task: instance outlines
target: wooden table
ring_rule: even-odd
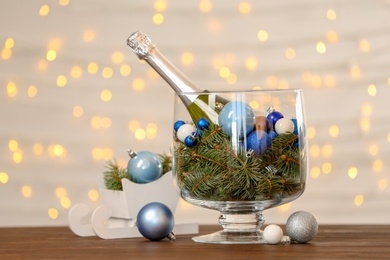
[[[315,239],[306,244],[268,245],[224,245],[193,243],[190,235],[178,236],[176,241],[163,240],[158,242],[152,242],[142,238],[106,240],[96,237],[79,237],[70,231],[69,227],[4,228],[0,228],[0,259],[114,259],[168,259],[172,260],[177,259],[213,259],[217,260],[222,259],[390,259],[390,225],[320,225],[318,234]],[[200,234],[205,234],[219,230],[219,226],[200,226]]]

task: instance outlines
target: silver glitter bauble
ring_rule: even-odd
[[[291,240],[300,243],[306,243],[313,239],[316,235],[318,231],[318,225],[317,221],[314,216],[310,213],[305,211],[299,211],[292,214],[288,219],[286,223],[286,229],[287,233]]]

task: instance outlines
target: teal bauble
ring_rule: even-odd
[[[224,133],[225,133],[231,137],[236,138],[242,138],[248,134],[254,129],[255,123],[255,114],[252,108],[247,104],[243,102],[237,101],[233,101],[226,104],[220,112],[218,118],[218,123]]]
[[[158,179],[162,176],[163,167],[161,162],[158,156],[152,152],[146,151],[141,151],[137,153],[129,149],[129,156],[131,157],[128,162],[127,171],[130,179],[134,182],[142,184],[149,183]]]

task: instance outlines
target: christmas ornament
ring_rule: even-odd
[[[140,233],[146,238],[153,241],[157,241],[167,237],[171,240],[175,240],[175,237],[172,231],[174,227],[174,217],[170,209],[165,205],[161,203],[157,202],[152,202],[142,207],[137,216],[137,226]]]
[[[250,133],[247,137],[247,149],[249,149],[253,150],[256,155],[260,155],[266,152],[266,151],[271,145],[271,138],[265,131],[261,130],[255,130]]]
[[[271,130],[268,132],[268,134],[272,140],[273,139],[276,138],[278,135],[275,131]]]
[[[148,183],[153,181],[161,177],[162,173],[162,164],[158,156],[152,152],[146,151],[140,151],[137,155],[137,153],[130,149],[129,148],[128,152],[130,159],[128,163],[127,170],[130,180],[131,180],[137,183]]]
[[[270,225],[269,225],[264,229],[263,234],[264,240],[265,240],[270,244],[279,244],[283,237],[283,230],[277,225],[272,224]]]
[[[197,133],[195,132],[193,132],[193,133],[185,138],[184,143],[187,147],[192,147],[196,145],[197,144],[197,140],[196,137]]]
[[[255,114],[253,110],[250,106],[245,103],[237,101],[233,101],[226,104],[220,112],[218,118],[218,123],[226,134],[230,136],[236,136],[239,138],[241,138],[248,134],[253,130],[255,122]]]
[[[201,118],[197,121],[197,125],[198,129],[203,130],[208,128],[209,124],[210,124],[208,120],[204,118]]]
[[[294,130],[294,124],[290,119],[284,118],[280,118],[282,119],[277,120],[274,126],[275,131],[279,134],[287,133],[288,132],[292,133]]]
[[[173,127],[175,132],[177,132],[180,127],[185,124],[185,122],[181,120],[179,120],[175,122]]]
[[[196,129],[193,125],[189,124],[182,124],[178,129],[176,133],[176,137],[182,142],[184,143],[186,137],[190,135],[194,132],[196,131]]]
[[[293,133],[296,135],[298,135],[298,124],[297,119],[294,118],[290,120],[292,121],[294,125],[294,129]]]
[[[305,211],[299,211],[292,214],[288,219],[286,223],[286,229],[287,233],[291,240],[300,243],[306,243],[313,239],[316,235],[318,231],[318,225],[317,221],[314,216],[310,213]]]
[[[256,130],[262,130],[266,132],[270,129],[270,121],[266,118],[268,117],[262,116],[256,116],[255,121],[255,126]]]
[[[267,116],[267,118],[270,122],[273,129],[274,129],[275,125],[275,124],[279,119],[284,118],[283,114],[277,111],[274,111],[270,112]]]

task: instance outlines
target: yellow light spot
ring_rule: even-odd
[[[30,198],[32,195],[32,188],[30,186],[26,185],[25,185],[21,187],[21,192],[23,197],[28,198]]]
[[[89,73],[93,75],[97,73],[98,69],[98,64],[95,62],[90,62],[88,65],[87,69]]]
[[[260,86],[255,86],[254,85],[253,90],[262,90],[262,87]]]
[[[325,43],[321,41],[318,41],[316,44],[316,49],[319,54],[323,54],[326,53],[326,49],[327,51]]]
[[[38,69],[42,71],[46,70],[48,66],[48,63],[46,59],[41,59],[38,64]]]
[[[390,132],[387,136],[387,141],[390,142]]]
[[[36,86],[32,85],[30,85],[27,90],[27,95],[30,97],[34,97],[36,96],[38,91]]]
[[[367,118],[362,118],[360,121],[360,127],[363,131],[368,132],[370,128],[370,126],[371,124],[369,119]]]
[[[192,53],[188,52],[184,52],[181,56],[181,62],[185,65],[191,65],[193,62],[193,58],[194,60]]]
[[[100,95],[101,100],[105,102],[107,102],[111,100],[112,98],[112,94],[111,90],[106,89],[102,91]]]
[[[67,196],[67,192],[65,188],[61,187],[57,187],[55,190],[55,194],[58,199],[62,198]]]
[[[260,42],[266,42],[268,40],[269,36],[268,32],[267,31],[262,29],[263,30],[259,30],[257,34],[257,37]]]
[[[0,182],[4,184],[6,184],[8,182],[9,178],[8,174],[4,172],[0,172]]]
[[[245,61],[245,66],[247,70],[252,71],[256,70],[257,66],[258,66],[258,62],[256,58],[252,57],[248,57]]]
[[[302,74],[302,81],[306,83],[310,83],[311,81],[312,74],[308,71],[307,71],[303,73]]]
[[[132,86],[135,91],[140,92],[144,90],[145,86],[145,81],[141,78],[135,78],[132,83]]]
[[[56,59],[57,55],[56,51],[52,49],[48,50],[48,51],[46,55],[46,59],[49,61],[54,61]]]
[[[103,78],[109,79],[110,78],[113,76],[113,72],[112,68],[108,67],[104,67],[106,68],[103,68],[102,73]]]
[[[3,48],[1,54],[1,56],[3,60],[7,60],[11,58],[12,54],[12,50],[7,48]]]
[[[310,82],[313,87],[321,87],[322,83],[322,78],[317,74],[313,74],[311,77],[311,82]]]
[[[73,116],[77,118],[79,118],[83,115],[84,111],[84,109],[80,106],[74,106],[73,111]]]
[[[278,82],[278,78],[276,76],[272,75],[271,75],[267,77],[267,84],[271,87],[276,87]]]
[[[4,47],[8,49],[12,49],[13,48],[15,43],[14,42],[13,38],[7,38],[5,42]]]
[[[147,138],[152,139],[154,139],[156,137],[157,133],[157,125],[153,123],[149,123],[146,128],[146,134]]]
[[[21,149],[17,149],[17,150],[13,152],[13,161],[17,164],[21,163],[21,162],[23,158],[23,153]]]
[[[164,0],[156,0],[154,3],[154,7],[155,11],[160,12],[162,12],[166,10],[167,8],[167,2]]]
[[[325,174],[329,174],[332,170],[332,164],[329,162],[325,162],[322,166],[322,172]]]
[[[97,201],[99,198],[99,192],[97,190],[93,189],[88,192],[88,196],[91,201]]]
[[[42,144],[36,143],[35,145],[34,143],[33,150],[35,155],[41,155],[43,152],[43,148]]]
[[[111,59],[113,63],[118,64],[122,63],[124,59],[124,57],[123,53],[119,51],[115,51],[111,56]]]
[[[71,204],[71,200],[67,197],[61,197],[60,199],[60,203],[62,207],[66,209],[70,208]]]
[[[161,13],[157,13],[155,14],[154,14],[152,19],[154,24],[159,25],[163,23],[164,21],[164,15]]]
[[[364,201],[364,196],[362,195],[358,195],[356,196],[355,196],[354,200],[354,204],[358,207],[362,205]]]
[[[222,27],[222,25],[220,21],[216,19],[212,19],[209,23],[209,28],[213,31],[215,32],[220,30]]]
[[[326,15],[328,19],[332,21],[336,19],[337,17],[336,12],[332,9],[328,9]]]
[[[311,139],[315,138],[316,134],[316,129],[313,127],[308,127],[307,130],[307,136],[310,140]]]
[[[93,116],[90,121],[91,126],[94,128],[100,128],[100,122],[101,120],[99,116]]]
[[[223,68],[222,66],[219,70],[219,73],[220,77],[225,78],[229,77],[230,73],[230,69],[229,68],[224,66]]]
[[[356,178],[358,173],[358,169],[355,167],[350,167],[348,170],[348,175],[350,179],[354,179]]]
[[[50,40],[47,47],[49,48],[47,49],[51,49],[57,51],[62,47],[62,41],[58,38],[54,38]]]
[[[383,161],[379,159],[378,159],[374,161],[372,167],[375,172],[381,172],[383,169]]]
[[[231,74],[226,78],[226,82],[231,85],[235,84],[237,81],[237,75],[233,73],[229,73]]]
[[[370,50],[370,46],[369,42],[365,39],[362,39],[359,43],[359,48],[361,52],[369,52]]]
[[[67,6],[69,4],[69,0],[59,0],[59,4],[62,6]]]
[[[49,13],[50,9],[48,5],[46,4],[44,5],[42,5],[39,10],[39,15],[42,16],[47,16]]]
[[[361,73],[360,68],[356,65],[355,65],[351,67],[350,73],[352,78],[355,79],[360,79],[361,75]]]
[[[329,134],[330,136],[335,138],[336,137],[339,135],[339,127],[336,125],[331,125],[329,128]]]
[[[319,145],[311,145],[309,149],[309,153],[311,157],[315,158],[319,156],[320,154],[320,152],[321,150]]]
[[[312,167],[310,170],[310,175],[313,179],[317,179],[320,175],[321,171],[319,167]]]
[[[335,86],[336,83],[335,78],[335,77],[331,75],[327,75],[326,77],[325,75],[324,82],[325,86],[330,87],[330,88]]]
[[[59,214],[58,210],[54,208],[50,208],[48,211],[48,216],[52,219],[54,220],[58,218]]]
[[[278,89],[287,89],[289,88],[289,84],[287,80],[283,79],[281,79],[280,81],[279,79],[278,85]]]
[[[150,79],[155,79],[153,80],[160,78],[159,74],[153,69],[150,68],[148,71],[148,74],[147,74]]]
[[[7,95],[10,97],[15,97],[17,93],[17,87],[15,83],[11,81],[11,83],[10,81],[7,85]]]
[[[58,87],[62,87],[66,86],[67,82],[67,78],[63,75],[59,75],[57,78],[56,83]]]
[[[14,152],[15,151],[19,148],[18,142],[16,140],[12,139],[8,142],[8,146],[10,150],[10,151]]]
[[[337,32],[333,31],[328,31],[326,37],[329,43],[334,43],[338,42],[338,36]]]
[[[377,90],[375,85],[374,84],[370,84],[368,87],[367,91],[370,96],[376,96]]]
[[[278,210],[282,212],[288,212],[291,208],[291,203],[288,203],[278,206]]]
[[[141,140],[145,139],[146,135],[146,134],[145,130],[144,130],[140,128],[136,130],[135,133],[135,137],[136,139],[141,141]]]
[[[369,147],[369,151],[370,155],[375,156],[378,154],[378,149],[379,151],[378,145],[374,144],[371,144]]]
[[[294,49],[290,47],[286,49],[285,52],[285,57],[290,60],[294,59],[296,57],[296,53]]]
[[[81,77],[83,72],[82,68],[79,66],[74,66],[71,68],[71,72],[70,73],[71,77],[77,79]]]
[[[390,76],[387,80],[387,83],[390,87]]]
[[[372,114],[372,108],[371,104],[364,104],[363,106],[362,104],[361,112],[362,116],[368,117],[369,116]]]
[[[110,118],[106,117],[103,117],[101,120],[100,124],[102,128],[106,128],[106,129],[111,127],[112,122]]]
[[[241,2],[238,7],[240,13],[243,14],[247,14],[251,12],[252,8],[251,4],[247,2]]]
[[[135,132],[139,127],[140,129],[140,122],[136,120],[131,120],[128,124],[128,128],[131,132]]]
[[[384,178],[380,180],[379,179],[378,186],[380,190],[385,190],[387,188],[388,184],[388,183],[387,179],[384,179]]]
[[[131,73],[131,67],[127,64],[122,64],[120,67],[120,74],[123,76],[129,76]]]
[[[249,103],[250,106],[254,109],[260,108],[259,107],[259,102],[255,100],[251,100]]]
[[[95,32],[91,30],[86,30],[83,35],[83,40],[88,43],[93,41],[95,38]]]
[[[52,145],[52,149],[54,156],[62,158],[66,156],[66,149],[61,145],[57,144],[53,146]]]
[[[212,8],[212,4],[210,0],[200,0],[199,4],[198,6],[200,11],[204,13],[210,12]]]
[[[92,151],[92,155],[95,160],[110,160],[112,157],[112,149],[108,148],[94,148]]]
[[[328,158],[332,155],[333,151],[333,149],[331,145],[329,144],[325,144],[322,148],[322,153],[323,157]]]

